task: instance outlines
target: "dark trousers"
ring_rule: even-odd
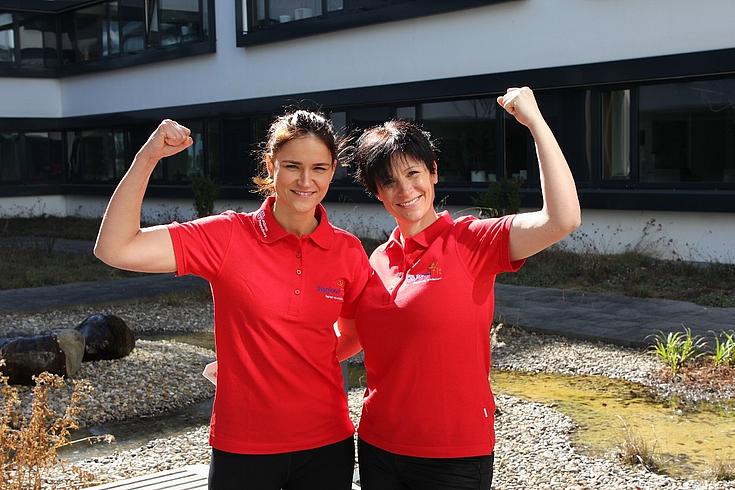
[[[337,443],[313,449],[275,454],[237,454],[221,451],[213,448],[209,476],[209,490],[351,490],[354,465],[354,441],[351,437]]]
[[[425,458],[405,456],[385,451],[358,439],[358,456],[361,490],[445,490],[454,489],[489,490],[491,486],[494,455],[456,458]]]

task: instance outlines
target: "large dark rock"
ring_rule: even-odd
[[[5,366],[0,368],[4,375],[8,376],[11,384],[33,385],[32,376],[45,372],[65,376],[73,376],[80,369],[84,347],[84,337],[78,332],[74,330],[60,330],[50,333],[36,336],[9,338],[0,339],[0,358],[5,360]]]
[[[133,349],[135,345],[135,339],[132,332],[122,319],[113,315],[96,314],[89,317],[75,328],[85,337],[85,352],[83,360],[88,361],[117,359],[127,356]]]

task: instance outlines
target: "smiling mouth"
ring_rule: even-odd
[[[403,207],[410,207],[416,203],[418,202],[418,201],[421,197],[421,195],[420,195],[410,200],[401,203],[397,203],[396,206]]]
[[[298,196],[303,197],[309,197],[315,194],[317,192],[313,191],[302,191],[292,190],[292,192]]]

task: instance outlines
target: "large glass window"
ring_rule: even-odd
[[[644,86],[639,89],[639,158],[641,182],[735,182],[735,83],[735,79],[728,79]]]
[[[32,133],[25,133],[25,156],[24,160],[27,164],[28,169],[27,180],[34,183],[41,182],[56,182],[63,179],[64,173],[61,133],[57,132],[36,132]]]
[[[538,103],[543,115],[557,139],[577,183],[590,181],[591,177],[593,146],[593,106],[591,90],[567,90],[562,92],[549,93],[543,92],[537,94]],[[533,159],[528,164],[537,165],[534,146],[531,140],[530,147]],[[529,134],[528,130],[524,128],[525,132]]]
[[[57,53],[56,26],[53,18],[49,16],[39,15],[32,15],[30,16],[18,16],[19,29],[20,55],[21,61],[24,66],[57,66]]]
[[[484,98],[420,104],[419,109],[423,125],[432,135],[437,142],[440,150],[440,158],[439,181],[449,183],[484,182],[494,179],[498,155],[496,145],[496,101],[492,98]]]
[[[602,105],[602,153],[603,179],[627,179],[631,178],[630,151],[630,90],[617,90],[603,93],[601,97]]]
[[[15,61],[15,44],[13,24],[13,16],[9,13],[0,13],[0,62],[11,62]]]
[[[159,0],[159,10],[158,17],[160,36],[160,45],[165,46],[199,39],[202,34],[202,30],[201,17],[199,13],[199,0]]]
[[[204,129],[204,125],[202,121],[185,121],[181,123],[190,129],[193,142],[186,150],[165,159],[163,163],[165,170],[165,180],[172,183],[183,182],[190,182],[193,177],[205,175]]]
[[[301,20],[322,15],[323,11],[322,0],[256,0],[250,3],[254,6],[256,25],[260,27],[282,23]],[[326,7],[328,11],[334,11],[343,9],[343,1],[337,0],[329,0]]]
[[[104,56],[109,54],[108,37],[107,33],[108,21],[106,4],[99,4],[94,6],[79,10],[73,13],[76,42],[76,61],[82,62],[100,59]]]
[[[0,182],[17,182],[21,180],[21,166],[20,135],[17,133],[0,133]]]
[[[80,131],[68,133],[69,170],[74,180],[86,182],[111,182],[122,177],[127,162],[124,143],[124,133],[118,131],[104,130],[92,130],[90,131]]]

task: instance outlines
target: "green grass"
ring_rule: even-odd
[[[40,218],[18,218],[0,219],[0,237],[29,236],[62,238],[67,239],[75,239],[93,241],[95,240],[101,223],[101,219],[74,218],[38,217]]]
[[[735,307],[735,265],[713,263],[709,264],[698,264],[654,259],[638,253],[628,253],[612,255],[578,254],[556,250],[548,250],[531,257],[518,273],[499,275],[498,283],[529,286],[558,288],[590,292],[612,293],[640,297],[661,298],[688,301],[707,306],[724,307]]]
[[[547,250],[531,258],[518,273],[499,275],[498,283],[620,294],[631,296],[684,300],[707,306],[722,307],[735,307],[735,265],[721,264],[694,264],[682,262],[658,260],[636,253],[612,255],[577,254],[556,250]],[[113,270],[92,257],[80,257],[34,250],[0,250],[0,261],[4,274],[0,274],[0,289],[57,284],[71,282],[126,277],[131,274]],[[40,236],[72,239],[95,240],[101,219],[65,218],[41,218],[24,218],[0,219],[0,237],[25,236]],[[383,241],[365,238],[363,243],[368,255]]]
[[[41,248],[20,248],[5,246],[0,246],[0,261],[2,273],[0,277],[0,290],[46,286],[77,282],[116,279],[135,276],[135,273],[122,271],[109,267],[90,255],[71,253],[49,253],[47,249]]]

